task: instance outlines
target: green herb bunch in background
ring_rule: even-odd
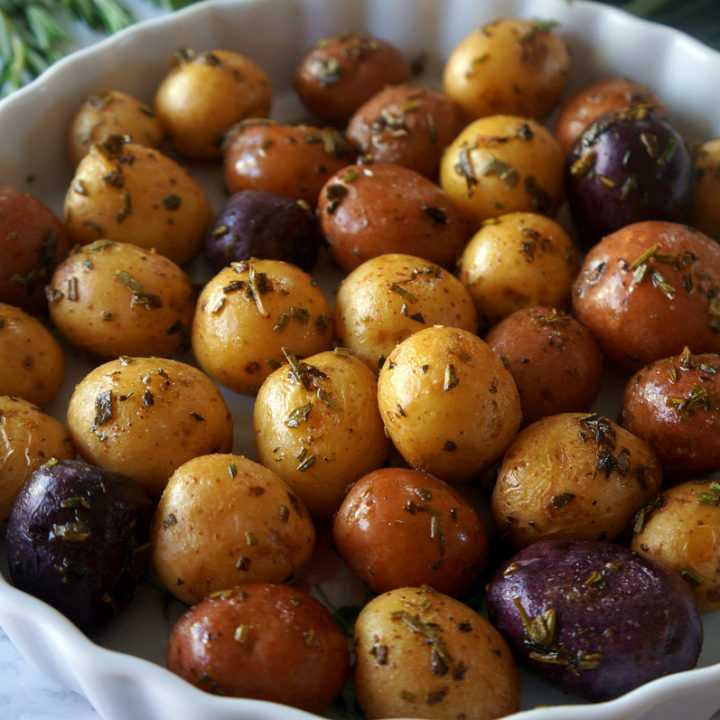
[[[71,41],[67,29],[72,22],[79,22],[96,31],[111,34],[135,21],[123,0],[0,0],[0,96],[6,95],[31,80],[68,51]],[[616,6],[644,18],[673,26],[692,34],[712,46],[720,49],[720,0],[603,0],[608,4]],[[172,11],[200,0],[146,0]]]

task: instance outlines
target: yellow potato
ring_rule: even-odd
[[[194,458],[177,468],[170,479],[158,504],[151,529],[152,566],[159,579],[171,593],[184,602],[195,603],[215,592],[222,592],[240,584],[289,582],[309,560],[315,547],[315,529],[305,506],[276,474],[262,465],[240,455],[213,454]]]
[[[520,697],[520,678],[512,652],[499,632],[482,616],[461,602],[425,586],[399,588],[375,597],[361,611],[355,626],[354,641],[356,660],[354,680],[357,699],[366,716],[371,718],[392,717],[432,718],[436,720],[456,720],[460,718],[491,720],[510,714],[518,709]]]
[[[655,455],[646,443],[607,418],[593,413],[564,413],[543,418],[521,431],[504,455],[492,494],[490,506],[492,520],[506,541],[516,549],[544,539],[613,540],[631,525],[636,512],[654,497],[662,483],[661,467]]]
[[[155,111],[173,146],[182,154],[192,158],[209,159],[221,157],[225,133],[236,123],[246,118],[266,117],[270,110],[272,92],[269,78],[261,68],[245,56],[233,51],[217,50],[196,53],[186,50],[175,53],[170,60],[174,65],[160,84],[155,97]]]
[[[469,291],[479,315],[487,325],[493,325],[517,310],[534,306],[542,306],[564,310],[570,307],[571,289],[579,268],[577,250],[567,232],[555,221],[537,213],[517,212],[498,217],[482,226],[466,246],[459,263],[461,281]]]
[[[6,521],[10,513],[15,497],[22,486],[35,470],[52,459],[73,459],[75,452],[69,434],[59,421],[25,400],[5,395],[0,395],[0,523]]]
[[[463,215],[477,227],[486,219],[517,211],[537,212],[552,217],[564,195],[564,155],[558,142],[548,129],[531,119],[509,115],[493,115],[476,120],[466,127],[443,153],[440,172],[440,185]]]
[[[94,145],[79,164],[65,196],[64,207],[65,222],[75,243],[83,245],[99,239],[108,239],[136,244],[148,250],[153,249],[181,265],[191,259],[201,248],[205,230],[213,217],[210,202],[202,187],[179,165],[157,150],[132,143],[125,143],[115,135],[102,143]]]
[[[95,368],[78,383],[70,399],[67,414],[68,429],[79,453],[90,463],[128,475],[141,484],[151,496],[159,496],[175,469],[188,460],[210,452],[227,452],[232,448],[233,435],[232,418],[223,397],[212,381],[197,368],[176,360],[144,357],[122,357]]]
[[[0,303],[0,394],[20,397],[34,404],[45,406],[57,395],[64,380],[66,364],[62,349],[56,339],[39,319],[12,305]]]
[[[412,335],[397,346],[388,357],[380,373],[378,383],[378,403],[385,427],[396,448],[413,468],[430,473],[449,483],[463,482],[476,478],[500,457],[517,433],[521,420],[520,398],[514,380],[487,344],[474,334],[457,328],[433,326]]]
[[[284,365],[271,374],[260,387],[254,406],[254,425],[255,441],[260,461],[284,479],[307,506],[313,518],[331,518],[340,505],[350,485],[363,475],[382,466],[389,456],[390,447],[377,406],[377,383],[375,374],[359,359],[345,352],[326,351],[301,361],[292,358],[293,365]]]
[[[192,331],[192,347],[198,362],[205,372],[223,385],[237,392],[251,395],[255,394],[266,377],[286,359],[285,347],[300,358],[329,349],[332,345],[333,327],[331,310],[323,294],[310,275],[296,266],[283,261],[255,259],[224,268],[207,283],[198,300]]]
[[[185,272],[168,258],[127,243],[100,240],[76,249],[55,271],[47,292],[51,319],[61,335],[74,345],[101,357],[112,358],[122,355],[170,356],[188,341],[195,307],[196,293],[193,283]]]
[[[570,67],[570,57],[563,38],[554,30],[555,22],[522,18],[500,19],[477,28],[453,49],[445,65],[443,76],[444,89],[463,109],[468,119],[503,113],[523,115],[529,117],[540,118],[548,114],[557,103],[567,83]]]

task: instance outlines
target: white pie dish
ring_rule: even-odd
[[[165,70],[164,59],[180,46],[199,49],[235,48],[254,59],[272,77],[276,95],[273,116],[292,121],[304,115],[291,89],[290,78],[299,56],[316,38],[360,28],[393,42],[410,57],[428,51],[427,78],[436,80],[444,57],[474,26],[506,15],[557,19],[573,56],[572,88],[606,74],[623,74],[650,85],[664,100],[673,118],[690,139],[704,140],[720,136],[720,98],[713,83],[720,75],[720,54],[671,29],[648,23],[603,5],[579,0],[226,0],[206,0],[178,13],[141,23],[56,64],[39,79],[0,104],[3,141],[0,151],[0,182],[15,185],[39,197],[59,212],[72,173],[65,157],[64,132],[74,107],[91,91],[117,86],[148,102]],[[315,716],[272,703],[216,697],[199,691],[163,668],[169,621],[164,617],[160,593],[146,584],[136,601],[96,643],[89,640],[54,609],[12,587],[0,573],[0,624],[26,659],[54,679],[86,696],[102,717],[111,720],[170,720],[200,718],[207,720],[290,720]],[[522,712],[512,716],[518,720],[567,720],[581,716],[590,720],[677,720],[706,720],[720,705],[720,616],[705,615],[705,642],[698,669],[657,680],[612,702],[595,705],[581,704],[525,676]],[[250,415],[251,400],[226,392],[236,424],[235,451],[254,456]],[[80,358],[70,352],[71,367],[64,390],[50,409],[60,418],[73,385],[88,369]],[[217,208],[222,197],[221,179],[207,167],[194,167],[193,172],[204,184]],[[334,589],[341,598],[345,586]]]

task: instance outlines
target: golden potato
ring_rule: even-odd
[[[72,344],[100,357],[113,358],[122,355],[169,356],[188,342],[195,307],[196,293],[193,283],[185,272],[165,256],[146,251],[135,245],[104,240],[99,240],[76,249],[57,269],[48,288],[50,316],[59,333]]]
[[[356,657],[354,683],[358,702],[367,717],[405,717],[450,720],[465,717],[481,720],[494,720],[518,710],[520,695],[520,678],[512,652],[499,632],[482,616],[461,602],[425,586],[400,588],[375,597],[362,610],[356,623],[354,644]]]
[[[466,127],[444,152],[440,170],[440,185],[463,215],[478,227],[484,220],[517,211],[535,212],[552,217],[564,195],[564,155],[558,142],[548,129],[533,120],[518,116],[494,115],[476,120]]]
[[[558,101],[567,83],[570,67],[570,57],[563,38],[555,29],[555,22],[520,18],[504,18],[477,28],[462,40],[452,51],[446,62],[443,74],[443,86],[448,95],[460,104],[469,120],[485,116],[503,113],[539,118],[548,114]]]
[[[467,481],[476,478],[501,456],[516,434],[521,421],[520,399],[514,380],[487,344],[474,334],[457,328],[433,326],[412,335],[402,342],[391,352],[381,370],[378,382],[378,404],[388,434],[397,449],[412,468],[430,473],[450,483]]]
[[[152,565],[157,577],[170,592],[183,602],[196,603],[212,593],[226,590],[240,584],[263,582],[276,583],[289,582],[311,557],[315,544],[315,529],[306,508],[277,474],[244,456],[218,453],[196,457],[179,466],[170,478],[157,506],[151,529]]]
[[[373,371],[378,372],[386,358],[397,344],[414,333],[428,326],[441,323],[473,332],[478,330],[477,314],[469,293],[459,280],[448,271],[419,257],[400,253],[386,253],[366,261],[351,272],[340,284],[334,308],[335,330],[339,345],[346,347],[367,364]]]
[[[253,422],[256,447],[260,461],[279,475],[303,501],[315,519],[329,519],[338,509],[350,485],[363,475],[382,466],[389,457],[390,447],[377,406],[377,383],[375,374],[359,359],[345,352],[326,351],[309,357],[302,361],[290,356],[291,363],[276,370],[261,385],[254,406]]]
[[[158,147],[164,139],[164,131],[152,108],[124,91],[118,90],[102,90],[90,94],[77,109],[69,125],[67,142],[70,161],[75,166],[86,155],[93,144],[104,142],[109,135],[129,136],[133,142],[151,147]]]
[[[517,212],[500,216],[483,224],[464,249],[459,262],[459,278],[468,290],[482,321],[487,325],[492,325],[519,309],[539,305],[564,310],[570,307],[571,289],[579,268],[577,250],[567,232],[555,221],[537,213]]]
[[[285,348],[300,358],[330,349],[333,338],[333,325],[331,309],[323,294],[310,275],[293,265],[279,260],[254,259],[224,268],[207,283],[198,300],[192,330],[192,347],[199,365],[219,383],[239,393],[254,395],[266,377],[286,359]]]
[[[695,154],[694,167],[695,181],[693,193],[693,203],[691,213],[691,221],[693,225],[720,242],[720,204],[717,199],[720,195],[720,139],[715,139],[702,144]]]
[[[633,550],[678,572],[687,582],[701,611],[720,611],[720,485],[716,479],[706,478],[688,481],[666,489],[638,514],[632,541]]]
[[[191,458],[210,452],[227,452],[232,448],[233,436],[232,419],[224,399],[212,381],[197,368],[176,360],[140,357],[122,357],[97,366],[77,384],[70,399],[67,414],[68,429],[79,453],[90,463],[128,475],[141,484],[150,495],[159,496],[175,469]]]
[[[125,143],[117,136],[111,136],[103,143],[94,145],[79,164],[65,197],[64,205],[65,221],[73,240],[82,246],[100,238],[135,244],[148,250],[153,249],[181,265],[191,259],[201,249],[205,230],[213,216],[209,199],[199,184],[175,162],[157,150],[132,143]]]
[[[15,497],[22,486],[37,468],[54,459],[73,459],[75,452],[69,434],[59,421],[25,400],[7,395],[0,395],[0,525],[6,521],[10,513]]]
[[[661,465],[655,455],[645,442],[610,420],[595,413],[563,413],[543,418],[522,430],[504,455],[492,494],[490,506],[492,520],[506,542],[517,549],[543,539],[612,540],[631,525],[636,512],[656,495],[662,483]]]
[[[42,406],[51,402],[59,392],[65,376],[66,363],[62,349],[56,339],[39,319],[12,305],[0,303],[0,395],[10,395],[20,397],[31,403]]]
[[[272,92],[269,77],[258,65],[240,53],[219,49],[197,53],[191,50],[184,50],[174,53],[168,61],[173,66],[160,84],[155,95],[154,104],[158,119],[173,146],[183,155],[198,159],[220,158],[225,134],[234,124],[246,118],[266,117],[270,111]]]

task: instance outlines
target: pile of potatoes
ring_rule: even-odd
[[[352,33],[319,40],[298,62],[293,84],[309,116],[295,125],[273,119],[271,79],[250,59],[232,50],[177,51],[150,105],[112,87],[87,97],[68,129],[68,153],[74,168],[60,219],[36,197],[0,186],[0,519],[6,524],[11,579],[60,608],[87,590],[76,582],[77,549],[96,542],[90,498],[106,473],[129,477],[153,508],[143,537],[127,536],[117,577],[103,578],[96,603],[118,597],[117,610],[132,599],[115,586],[143,578],[127,571],[142,554],[160,584],[190,608],[169,635],[168,667],[208,692],[267,699],[322,713],[352,677],[356,699],[367,717],[495,718],[513,713],[521,701],[519,663],[571,668],[574,691],[595,701],[593,670],[613,663],[603,693],[635,649],[593,637],[595,651],[575,650],[555,634],[561,601],[508,595],[492,612],[516,632],[505,636],[477,611],[477,598],[515,571],[512,557],[541,541],[567,565],[585,568],[601,543],[621,545],[673,572],[663,601],[690,635],[687,652],[654,669],[661,646],[651,632],[644,638],[648,677],[694,666],[700,646],[698,611],[720,610],[720,484],[710,477],[720,466],[720,140],[706,142],[697,153],[652,146],[654,165],[676,162],[691,184],[675,192],[683,201],[676,217],[641,215],[596,239],[584,234],[586,216],[562,217],[568,186],[583,199],[599,180],[599,143],[612,123],[670,123],[660,97],[627,78],[607,78],[568,96],[571,61],[560,27],[539,20],[501,19],[469,34],[446,59],[441,89],[418,83],[407,57],[381,38]],[[371,598],[348,630],[304,581],[325,535]],[[68,346],[95,366],[77,385],[60,420],[46,410],[64,383]],[[586,592],[612,592],[607,561],[596,576],[568,580],[567,626],[576,621]],[[227,191],[227,205],[214,208],[191,169],[213,166]],[[624,388],[617,418],[593,410],[609,374]],[[237,427],[252,427],[255,455],[233,452]],[[225,398],[234,393],[253,399],[249,417],[233,417]],[[642,619],[642,590],[637,603],[623,597],[622,620]],[[636,210],[639,175],[623,187],[624,201]],[[20,531],[29,524],[48,529],[28,548]],[[91,634],[112,617],[89,608]],[[32,582],[25,579],[31,552],[39,555]],[[75,496],[48,489],[72,482]],[[531,576],[521,593],[542,585]],[[622,583],[640,578],[633,565]],[[324,287],[328,271],[340,284]]]

